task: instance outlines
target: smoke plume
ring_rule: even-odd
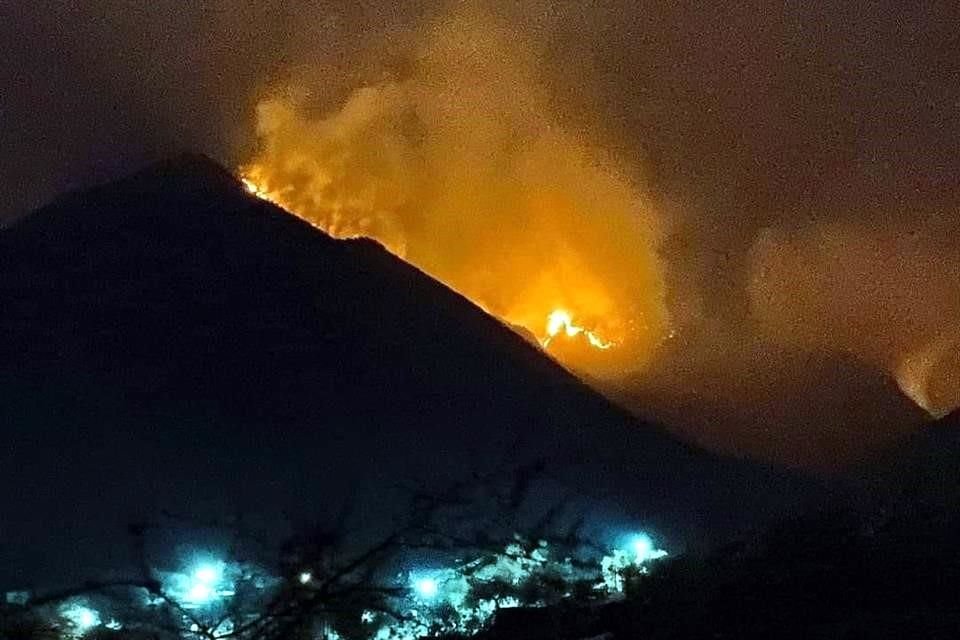
[[[584,347],[567,356],[594,374],[606,375],[644,368],[668,332],[662,269],[656,250],[662,232],[651,198],[636,186],[636,173],[596,146],[587,132],[561,124],[539,76],[536,55],[515,30],[478,9],[462,8],[422,27],[410,52],[408,69],[396,77],[354,90],[337,109],[327,112],[311,108],[314,77],[269,93],[256,107],[260,150],[243,170],[246,176],[270,197],[336,236],[368,235],[511,324],[543,338],[551,311],[566,309],[575,322],[615,345],[601,354]]]
[[[802,465],[835,465],[917,428],[914,401],[936,415],[960,403],[958,344],[960,237],[960,85],[957,81],[960,11],[954,2],[841,3],[560,1],[406,2],[316,0],[261,3],[98,0],[84,3],[7,3],[0,7],[1,100],[0,178],[7,220],[60,192],[127,173],[144,163],[183,150],[202,151],[246,172],[279,200],[336,235],[367,234],[535,338],[543,339],[551,312],[563,308],[578,327],[616,345],[606,350],[591,348],[580,334],[550,340],[550,353],[588,375],[599,376],[638,412],[661,416],[682,435],[715,448]]]

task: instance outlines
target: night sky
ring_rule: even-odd
[[[728,451],[809,467],[833,467],[916,429],[923,417],[914,401],[939,414],[959,404],[960,282],[960,8],[951,2],[750,3],[716,7],[697,2],[483,2],[478,14],[460,4],[353,2],[91,2],[11,2],[0,5],[0,189],[0,219],[12,220],[63,192],[118,177],[178,151],[202,151],[233,169],[256,150],[256,104],[290,86],[306,94],[309,114],[335,113],[357,88],[416,76],[422,45],[436,21],[456,26],[464,10],[509,33],[527,57],[528,82],[551,108],[551,123],[610,156],[649,202],[657,228],[655,252],[664,282],[663,299],[675,337],[617,380],[617,393],[643,414],[661,417],[686,438]]]

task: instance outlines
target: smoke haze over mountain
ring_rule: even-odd
[[[724,387],[724,402],[739,408],[715,426],[726,438],[702,431],[715,412],[670,408],[692,439],[721,440],[731,450],[789,461],[847,457],[832,437],[851,424],[825,417],[814,425],[791,419],[851,375],[824,374],[796,393],[755,372],[804,369],[794,354],[807,351],[895,377],[904,393],[937,414],[960,403],[957,369],[960,233],[960,50],[958,9],[950,3],[922,2],[825,5],[767,2],[716,8],[693,2],[487,3],[274,2],[136,3],[100,0],[83,3],[11,3],[0,9],[2,80],[0,182],[7,197],[0,215],[9,220],[61,192],[128,172],[143,163],[185,149],[204,151],[231,166],[299,154],[341,173],[334,176],[336,203],[349,201],[414,263],[459,287],[500,315],[548,290],[555,304],[587,306],[587,322],[628,345],[604,365],[584,362],[589,373],[628,375],[648,404],[680,397],[677,387],[711,386],[717,376],[754,372]],[[857,432],[864,448],[884,443],[904,427],[878,421]],[[805,430],[759,443],[756,432],[736,424],[768,419],[767,429]],[[853,384],[849,403],[868,408],[880,402]],[[757,412],[757,390],[781,399],[774,410]],[[547,273],[535,294],[512,283]]]

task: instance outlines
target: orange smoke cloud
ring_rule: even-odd
[[[644,367],[669,330],[662,269],[657,253],[661,232],[650,199],[631,181],[629,172],[589,143],[586,132],[565,128],[552,113],[550,99],[537,78],[537,60],[514,31],[476,11],[466,10],[429,25],[413,54],[414,62],[404,77],[357,89],[336,110],[317,113],[310,103],[311,87],[303,82],[271,93],[257,107],[259,150],[241,170],[254,189],[336,237],[369,236],[512,325],[518,325],[542,341],[549,335],[551,314],[563,309],[586,347],[551,350],[562,361],[596,375],[611,375]],[[589,343],[589,336],[616,347],[602,350]]]
[[[932,218],[921,222],[875,225],[868,222],[821,224],[792,232],[770,229],[761,234],[752,251],[751,309],[765,332],[779,341],[852,353],[893,375],[904,393],[933,415],[942,415],[960,404],[960,385],[956,355],[960,346],[960,297],[956,291],[960,276],[960,246],[954,241],[949,219]]]

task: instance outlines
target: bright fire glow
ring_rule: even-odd
[[[540,340],[544,348],[549,348],[551,341],[557,336],[562,334],[570,338],[581,336],[585,338],[592,347],[603,350],[611,348],[614,344],[603,339],[594,332],[577,325],[573,321],[572,315],[564,309],[557,309],[549,314],[546,327],[547,335]]]
[[[249,192],[274,203],[335,238],[369,237],[543,347],[545,340],[552,356],[572,369],[597,378],[611,378],[645,369],[670,332],[660,245],[667,221],[646,186],[642,167],[596,144],[606,134],[557,116],[555,96],[545,90],[538,50],[530,50],[509,24],[469,4],[425,25],[409,67],[399,76],[355,88],[338,103],[307,75],[267,89],[256,105],[257,148],[238,171]]]
[[[576,323],[571,312],[563,308],[556,308],[547,315],[546,326],[546,335],[537,338],[544,349],[548,350],[556,337],[561,336],[571,339],[581,340],[592,348],[604,351],[610,349],[616,345],[614,341],[605,339],[596,331],[588,329]],[[285,197],[283,192],[271,190],[257,181],[257,177],[260,172],[256,166],[240,169],[240,180],[248,193],[286,209],[296,214],[295,201]],[[522,326],[533,333],[538,333],[528,320],[530,314],[526,313],[521,317],[516,314],[504,314],[503,319],[512,324]],[[337,233],[337,229],[321,227],[307,218],[303,218],[335,237],[341,238],[361,236],[365,234],[352,231],[348,233]],[[473,300],[483,309],[489,311],[488,306],[481,300]],[[401,255],[403,254],[394,247],[384,245]]]
[[[279,204],[278,199],[272,196],[252,179],[241,175],[240,179],[246,190],[251,194],[265,200]]]

